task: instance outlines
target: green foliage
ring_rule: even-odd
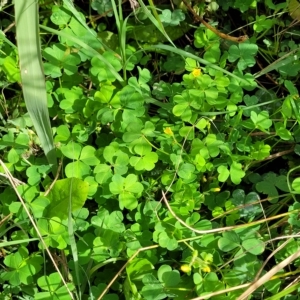
[[[0,83],[2,88],[0,112],[1,185],[0,191],[1,235],[0,271],[1,299],[99,299],[191,299],[199,297],[238,299],[242,293],[241,289],[224,290],[253,282],[265,261],[263,275],[280,262],[298,251],[299,241],[291,238],[285,246],[283,239],[299,232],[299,159],[300,123],[298,85],[299,61],[297,29],[277,36],[297,15],[290,11],[291,17],[281,18],[281,10],[285,9],[287,2],[233,0],[229,1],[191,2],[192,8],[220,32],[234,31],[233,36],[249,34],[249,41],[235,44],[230,38],[224,39],[202,24],[198,25],[191,20],[189,10],[179,1],[174,1],[174,8],[167,2],[160,5],[139,1],[134,9],[121,1],[91,1],[90,8],[78,1],[65,0],[54,3],[40,2],[40,27],[48,106],[55,148],[55,155],[60,161],[58,173],[54,173],[41,149],[42,145],[24,105],[20,90],[20,66],[12,32],[4,32],[0,41]],[[284,292],[290,278],[298,275],[299,258],[253,293],[253,298],[273,299]],[[10,7],[4,5],[3,10],[8,13],[2,24],[3,29],[12,23]],[[234,9],[243,23],[235,24],[229,16]],[[59,269],[54,269],[45,247],[49,249]],[[16,180],[14,190],[6,167]],[[269,253],[279,247],[279,251],[268,261]],[[244,33],[233,30],[245,24]],[[289,288],[294,292],[299,289],[296,283]],[[16,191],[25,203],[20,203]],[[219,291],[221,295],[208,295]]]

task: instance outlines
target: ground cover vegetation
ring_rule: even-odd
[[[0,181],[0,299],[104,299],[109,300],[128,299],[298,299],[300,262],[299,221],[300,104],[298,88],[300,65],[299,31],[300,3],[294,0],[211,0],[207,1],[173,0],[75,0],[17,0],[13,2],[1,0],[0,60]]]

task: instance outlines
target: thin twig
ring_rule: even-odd
[[[283,151],[270,155],[264,159],[263,160],[255,161],[251,164],[253,164],[260,163],[265,161],[277,158],[290,153],[294,152],[294,147],[291,149]]]
[[[299,250],[285,259],[280,263],[278,264],[269,271],[258,280],[253,282],[250,286],[237,300],[244,300],[262,285],[268,281],[277,273],[282,269],[291,263],[299,257],[300,257],[300,248]]]
[[[261,267],[257,273],[254,279],[254,281],[257,281],[262,272],[264,268],[267,264],[270,259],[283,248],[293,239],[291,238],[290,238],[287,240],[276,249],[273,251],[272,252],[266,259]],[[299,236],[298,237],[299,239]]]
[[[101,294],[98,298],[97,300],[101,300],[105,295],[109,289],[115,281],[120,275],[127,266],[140,252],[152,249],[158,248],[160,246],[158,245],[154,245],[146,247],[145,247],[138,249],[122,267],[113,278],[109,283]]]
[[[162,192],[162,198],[169,211],[174,218],[181,224],[192,231],[196,233],[204,235],[204,234],[217,233],[218,233],[235,229],[247,227],[262,223],[266,223],[268,221],[280,218],[289,214],[293,212],[291,212],[285,213],[267,218],[262,220],[254,221],[255,222],[240,225],[224,227],[206,230],[198,230],[190,226],[178,217],[172,209],[170,205],[169,204],[164,192]]]
[[[191,299],[192,300],[199,300],[208,299],[214,296],[220,295],[226,293],[227,293],[244,288],[248,287],[249,286],[249,282],[248,284],[245,284],[237,286],[222,290],[208,294],[206,294],[206,295]]]
[[[26,184],[21,181],[17,179],[12,177],[11,180],[12,178],[17,186],[19,185]],[[4,173],[0,173],[0,176],[4,177],[9,180],[11,178],[9,176]]]
[[[185,0],[183,0],[183,2],[188,9],[193,15],[194,19],[198,22],[200,22],[207,28],[213,32],[221,38],[227,40],[238,43],[242,43],[249,39],[250,38],[246,35],[235,37],[229,35],[221,32],[219,30],[212,26],[208,23],[201,17],[196,13],[189,3]]]

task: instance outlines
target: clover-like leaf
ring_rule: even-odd
[[[294,179],[292,183],[292,187],[294,191],[297,191],[295,192],[300,193],[300,178],[298,177],[299,178]]]
[[[185,121],[190,121],[192,116],[192,109],[190,108],[200,109],[202,105],[203,101],[201,98],[202,93],[201,95],[198,90],[190,89],[192,90],[187,90],[183,91],[182,95],[178,95],[174,96],[174,102],[177,103],[174,107],[173,109],[173,113],[175,116],[179,116]]]
[[[218,241],[218,246],[220,250],[224,252],[228,252],[240,246],[240,239],[238,235],[233,231],[229,232],[225,232],[221,235],[224,235]]]
[[[24,246],[20,246],[16,252],[8,255],[4,258],[4,263],[9,269],[3,274],[3,278],[9,281],[11,285],[16,286],[23,284],[28,285],[32,283],[34,278],[33,275],[37,274],[41,270],[43,262],[43,257],[34,254],[29,256],[28,251]]]
[[[71,18],[71,13],[63,6],[53,5],[52,8],[52,14],[50,17],[51,21],[55,24],[58,25],[65,25],[68,23]]]
[[[257,160],[262,160],[269,156],[270,154],[271,149],[270,145],[266,144],[263,142],[258,141],[251,145],[251,151],[250,153],[251,157],[252,157]]]
[[[70,135],[70,131],[69,128],[65,125],[59,125],[61,126],[57,127],[56,132],[57,136],[56,134],[54,141],[55,139],[55,142],[64,142],[68,141],[68,138],[69,140],[71,133]]]
[[[86,164],[90,166],[93,166],[99,164],[100,162],[98,158],[95,154],[96,150],[94,147],[90,146],[84,146],[82,150],[80,156],[80,160]]]
[[[238,64],[237,65],[239,70],[242,71],[246,69],[247,67],[251,67],[255,65],[256,61],[255,58],[254,58],[258,50],[258,46],[255,44],[253,44],[245,42],[246,43],[241,43],[237,45],[231,45],[229,49],[229,53],[228,60],[231,62],[238,60]]]
[[[68,178],[72,178],[73,177],[82,179],[83,178],[89,175],[91,170],[89,166],[86,164],[80,161],[74,161],[76,162],[72,162],[66,165],[65,170],[66,175]]]
[[[101,15],[105,13],[107,16],[111,17],[113,14],[112,9],[112,5],[110,0],[93,0],[91,4],[92,9],[96,10],[100,16]]]
[[[13,82],[19,82],[21,81],[20,74],[20,69],[19,69],[17,64],[17,60],[15,59],[11,56],[6,56],[4,60],[3,59],[2,67],[4,71],[6,74],[8,81]]]
[[[61,44],[55,44],[50,47],[45,48],[43,52],[43,56],[49,61],[44,64],[45,74],[50,76],[54,78],[62,76],[61,69],[64,69],[64,71],[67,75],[71,75],[77,72],[77,66],[81,61],[80,56],[76,53],[71,53],[71,49]]]
[[[233,205],[239,207],[239,214],[241,217],[245,217],[249,219],[251,219],[262,211],[260,206],[258,202],[260,198],[258,194],[255,192],[251,192],[248,194],[246,196],[244,191],[240,189],[238,189],[233,192],[231,201]]]
[[[242,179],[245,175],[245,173],[242,169],[242,165],[241,164],[234,161],[231,165],[230,168],[230,177],[232,182],[237,185],[240,184],[240,183]]]
[[[255,255],[259,255],[262,254],[265,249],[265,243],[258,239],[253,238],[249,239],[243,240],[242,245],[245,249],[246,250],[250,253]]]
[[[59,273],[52,273],[48,276],[43,276],[39,278],[38,278],[37,282],[38,286],[44,291],[36,293],[34,297],[35,297],[36,300],[55,299],[68,300],[70,297],[69,291],[73,291],[75,287],[73,283],[67,283],[66,286],[62,283],[62,280]]]
[[[223,165],[222,165],[218,167],[217,170],[219,174],[218,176],[218,180],[221,182],[226,182],[226,181],[228,178],[230,174],[230,173],[227,167]]]
[[[116,79],[114,74],[107,68],[106,64],[97,57],[93,57],[91,61],[92,66],[91,71],[92,75],[97,76],[99,82],[107,81],[114,82]],[[120,59],[114,53],[110,51],[107,51],[103,53],[103,58],[107,60],[114,68],[116,71],[120,71],[122,67]]]
[[[261,16],[256,16],[256,21],[253,26],[254,31],[259,33],[260,32],[270,29],[273,25],[274,23],[274,19],[266,18],[266,16],[264,15],[259,15]]]
[[[272,120],[270,120],[269,115],[270,114],[266,111],[261,111],[258,115],[256,112],[252,111],[251,111],[251,119],[253,122],[256,128],[258,128],[264,131],[272,126]]]
[[[151,300],[165,299],[167,296],[166,292],[165,292],[163,284],[152,274],[146,274],[142,280],[144,285],[142,289],[141,294],[143,295],[144,299]]]
[[[172,270],[172,268],[168,265],[163,265],[158,269],[157,274],[159,281],[163,283],[167,289],[167,287],[175,287],[179,284],[181,280],[180,278],[180,274],[178,270]]]
[[[185,15],[181,9],[177,9],[172,11],[168,9],[164,9],[160,15],[160,18],[162,22],[165,26],[176,26],[180,24],[180,22],[184,20],[185,19]]]
[[[51,217],[53,218],[49,219],[42,218],[37,221],[37,226],[47,246],[51,246],[53,248],[61,249],[65,249],[67,246],[69,242],[69,234],[64,225],[62,225],[62,221],[60,218],[56,217]],[[32,228],[31,233],[34,236],[38,235],[36,233]],[[43,248],[44,247],[42,243],[39,243],[39,248]]]
[[[150,151],[152,150],[150,145],[146,143],[142,142],[143,143],[137,143],[134,147],[134,151],[138,156],[132,156],[130,159],[130,164],[137,170],[145,170],[149,171],[153,169],[155,166],[155,164],[158,160],[158,155],[154,152]]]
[[[193,164],[185,163],[179,167],[178,173],[179,177],[180,177],[186,181],[184,182],[192,182],[196,178],[196,174],[194,174],[195,170],[195,166]]]
[[[153,264],[147,259],[145,258],[135,258],[134,260],[130,262],[130,264],[126,267],[126,271],[131,280],[141,280],[147,273],[149,274],[154,268]]]
[[[131,210],[137,207],[138,202],[137,201],[137,196],[138,196],[142,193],[143,189],[144,189],[142,184],[141,183],[137,181],[137,176],[133,174],[130,174],[125,178],[118,174],[116,174],[112,177],[112,182],[109,184],[109,188],[112,194],[118,194],[119,196],[119,205],[121,209],[126,208]]]
[[[73,141],[70,141],[67,145],[63,146],[60,148],[63,154],[70,159],[74,159],[77,160],[79,159],[82,148],[82,146],[80,144]]]

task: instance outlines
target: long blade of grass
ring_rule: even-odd
[[[10,241],[0,242],[0,248],[8,247],[14,245],[18,245],[22,243],[28,243],[33,241],[37,241],[40,239],[36,238],[28,238],[30,239],[18,240],[14,241]]]
[[[78,286],[78,291],[79,299],[81,299],[81,286],[80,282],[81,282],[80,278],[79,267],[78,254],[76,242],[74,234],[74,229],[72,215],[72,197],[75,195],[72,195],[72,189],[70,186],[69,196],[69,200],[68,219],[68,230],[70,245],[74,263],[75,270],[75,274],[77,279],[76,281],[78,282],[77,288]],[[72,183],[73,185],[73,181],[72,179]]]
[[[6,38],[5,33],[2,31],[0,31],[0,40],[2,40],[6,42],[8,44],[13,48],[15,49],[17,48],[10,40]]]
[[[106,50],[113,51],[112,49],[108,47],[105,43],[102,43],[102,40],[97,37],[97,33],[91,29],[83,19],[78,11],[75,7],[72,0],[63,0],[64,5],[73,15],[80,24],[93,36],[97,39]]]
[[[256,79],[274,70],[276,70],[281,67],[293,62],[294,61],[298,61],[299,59],[299,54],[295,53],[298,52],[300,49],[300,47],[297,48],[287,53],[269,65],[254,75],[254,76]]]
[[[47,104],[47,98],[45,80],[42,64],[38,26],[38,5],[37,0],[15,0],[15,13],[16,25],[17,43],[19,56],[22,86],[25,103],[42,146],[49,163],[54,165],[54,171],[57,165],[56,154],[54,145]]]
[[[142,0],[138,0],[139,3],[144,12],[150,20],[155,26],[165,37],[173,46],[173,47],[177,47],[175,45],[166,32],[164,28],[158,15],[155,7],[152,1],[148,2],[150,3],[150,6],[154,15],[154,16],[152,15],[150,11],[147,7],[143,2]]]
[[[249,82],[248,82],[242,78],[214,64],[193,54],[183,50],[176,48],[172,46],[161,44],[157,44],[159,45],[155,45],[143,48],[143,51],[148,49],[150,50],[157,49],[164,50],[175,53],[183,57],[186,57],[191,58],[197,61],[202,64],[206,65],[214,69],[222,72],[234,78],[238,79],[238,80],[246,85],[249,85]]]
[[[40,28],[46,31],[66,38],[72,41],[83,48],[83,49],[88,50],[91,57],[95,56],[101,60],[108,68],[110,71],[121,84],[125,81],[123,79],[110,63],[96,50],[78,38],[74,36],[65,33],[61,31],[59,31],[43,25],[39,25]]]

